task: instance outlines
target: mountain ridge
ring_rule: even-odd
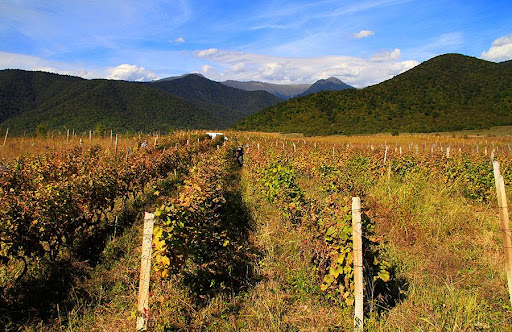
[[[330,91],[354,88],[335,77],[328,77],[330,78],[318,80],[312,84],[278,84],[255,81],[243,81],[229,80],[221,82],[223,84],[248,91],[252,91],[263,90],[273,94],[282,99],[287,100],[292,98],[306,95],[312,93],[316,93],[324,91]]]
[[[215,105],[218,109],[227,108],[235,110],[247,116],[267,107],[272,106],[282,101],[281,99],[265,91],[247,91],[227,86],[223,84],[209,79],[199,74],[187,74],[180,77],[168,80],[164,79],[162,80],[140,83],[154,87],[166,92],[180,97],[191,102],[198,103],[204,105]]]
[[[248,91],[254,91],[261,90],[269,92],[282,99],[285,100],[289,99],[307,90],[312,84],[279,84],[269,83],[257,81],[245,81],[228,80],[220,83],[228,86],[241,89]]]

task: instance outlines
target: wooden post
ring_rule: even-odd
[[[7,139],[9,130],[9,128],[7,128],[6,131],[5,138],[4,139],[3,146],[7,145],[6,144]]]
[[[116,237],[116,232],[118,220],[118,216],[116,215],[115,219],[114,228],[114,232],[113,236],[115,240]]]
[[[70,132],[69,128],[68,130],[67,128],[67,144],[69,144]]]
[[[113,131],[111,128],[110,135],[110,144],[112,147],[113,143]]]
[[[354,269],[355,299],[354,327],[354,331],[363,331],[363,266],[362,243],[362,234],[361,211],[360,197],[352,197],[352,216],[353,238]]]
[[[93,140],[92,139],[92,132],[93,131],[89,130],[89,141]]]
[[[450,158],[450,147],[449,145],[446,149],[446,158]]]
[[[386,144],[384,159],[384,163],[386,163],[387,159],[388,147]]]
[[[139,292],[137,312],[137,316],[136,331],[146,331],[147,329],[149,302],[149,294],[150,278],[151,264],[152,242],[154,219],[154,214],[146,212],[144,219],[143,238],[142,245],[141,264],[139,284]]]
[[[294,142],[293,144],[293,149],[295,153],[296,151],[296,146]]]
[[[118,136],[116,133],[115,148],[115,155],[117,155],[118,147]]]
[[[512,306],[512,260],[512,234],[509,225],[509,218],[508,207],[503,176],[501,175],[499,163],[498,161],[494,161],[493,164],[495,183],[497,195],[499,211],[500,221],[500,228],[502,232],[502,237],[505,254],[505,268],[507,276],[509,294],[509,298]]]

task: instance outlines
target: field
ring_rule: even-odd
[[[9,138],[0,149],[0,164],[8,168],[0,177],[0,291],[0,324],[5,330],[40,331],[123,331],[135,329],[142,232],[143,211],[155,213],[148,329],[158,331],[340,331],[353,330],[354,299],[351,213],[351,197],[361,197],[363,212],[364,297],[365,331],[475,331],[512,331],[512,307],[509,299],[491,159],[499,161],[507,189],[512,185],[512,140],[506,136],[466,133],[393,136],[389,135],[320,137],[239,132],[226,132],[229,141],[208,139],[203,132],[188,131],[160,137],[140,135],[119,138],[117,150],[111,137],[88,137]],[[233,155],[236,146],[244,145],[244,166],[239,168]]]

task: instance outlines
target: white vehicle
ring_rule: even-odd
[[[208,132],[205,134],[208,135],[211,139],[215,139],[218,136],[224,136],[224,139],[226,141],[227,141],[227,137],[225,137],[226,136],[222,133],[218,133]]]

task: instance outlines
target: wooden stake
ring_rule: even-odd
[[[146,331],[147,329],[149,302],[149,294],[150,278],[151,264],[152,242],[154,219],[154,214],[145,212],[143,236],[141,260],[141,264],[139,284],[139,292],[137,312],[137,316],[136,331]]]
[[[117,155],[118,147],[118,136],[116,133],[115,148],[115,155]]]
[[[510,230],[509,223],[509,218],[508,207],[503,176],[501,175],[499,163],[498,161],[494,161],[493,164],[495,183],[497,195],[499,211],[500,221],[500,226],[502,233],[502,237],[505,255],[505,268],[507,276],[509,294],[509,298],[512,306],[512,238],[512,234]]]
[[[6,131],[5,138],[4,139],[3,146],[7,145],[6,144],[7,139],[9,130],[9,128],[7,128]]]
[[[363,331],[363,266],[362,243],[362,234],[361,211],[360,197],[352,197],[352,215],[353,237],[354,270],[355,298],[354,328],[354,331]]]
[[[70,132],[69,128],[68,130],[67,128],[67,142],[69,145]]]

